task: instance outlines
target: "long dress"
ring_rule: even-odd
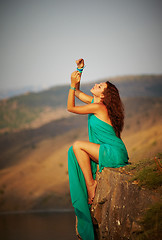
[[[112,126],[96,117],[94,114],[88,114],[88,125],[89,141],[100,145],[99,152],[99,171],[101,172],[104,167],[118,168],[125,166],[128,162],[128,154],[125,146],[122,140],[116,136],[115,132]],[[92,221],[90,213],[90,205],[88,205],[88,197],[86,185],[85,181],[84,176],[75,156],[72,146],[68,150],[68,165],[69,181],[72,204],[74,208],[78,221],[77,227],[79,234],[83,240],[94,240],[94,233]],[[96,177],[97,164],[93,161],[91,161],[91,167],[94,180]]]

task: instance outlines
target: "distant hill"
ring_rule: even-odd
[[[103,79],[102,79],[96,82],[106,81],[110,81],[116,85],[120,92],[121,97],[135,97],[142,96],[153,97],[157,97],[162,96],[162,75],[141,75],[137,76],[126,76]],[[46,90],[41,91],[37,93],[29,92],[25,94],[9,98],[6,102],[10,103],[14,101],[17,101],[17,105],[18,104],[26,106],[31,107],[52,106],[50,107],[66,106],[67,98],[69,87],[69,85],[64,85],[62,86],[56,86]],[[92,82],[88,84],[81,84],[81,89],[85,92],[90,94],[89,90],[91,89],[95,82]]]
[[[0,196],[0,211],[17,211],[34,209],[71,208],[71,203],[69,191],[68,170],[68,148],[77,140],[88,140],[87,123],[87,115],[81,115],[69,114],[72,116],[67,119],[63,118],[55,121],[51,121],[35,129],[22,129],[21,131],[8,133],[0,135]],[[125,112],[126,114],[124,131],[122,133],[122,138],[127,148],[129,156],[131,162],[138,165],[139,160],[143,163],[143,160],[153,158],[159,153],[161,153],[162,135],[162,98],[133,97],[124,99]]]
[[[126,76],[109,79],[109,80],[117,86],[120,92],[121,97],[158,97],[162,96],[162,75],[143,75],[139,76]]]
[[[40,115],[45,113],[47,116],[47,106],[48,108],[48,112],[52,113],[51,112],[61,107],[66,108],[69,85],[62,86],[53,87],[47,90],[41,91],[37,93],[29,92],[25,94],[9,98],[10,99],[4,99],[0,101],[0,130],[5,129],[5,131],[9,131],[12,129],[17,129],[22,128],[27,125],[40,118]],[[105,79],[101,79],[99,82],[107,81],[108,80],[115,84],[118,88],[122,98],[135,97],[158,97],[162,96],[162,75],[142,75],[140,76],[127,76],[117,77]],[[81,84],[81,90],[86,93],[90,94],[90,90],[94,84],[94,82],[87,84]]]
[[[44,89],[47,89],[43,86],[39,85],[36,86],[32,85],[26,85],[28,86],[21,87],[17,86],[19,87],[16,86],[12,88],[10,87],[3,89],[4,88],[0,88],[0,99],[9,98],[20,95],[24,94],[26,92],[38,92]]]
[[[0,124],[1,128],[0,143],[0,211],[17,211],[33,209],[67,208],[71,207],[71,203],[69,191],[68,172],[68,148],[77,140],[88,140],[87,119],[86,115],[81,116],[70,113],[67,119],[66,103],[69,86],[54,87],[48,90],[37,93],[31,93],[11,98],[7,100],[0,101]],[[108,79],[119,88],[125,108],[125,125],[121,136],[126,145],[131,163],[138,165],[138,162],[144,162],[145,158],[153,162],[156,155],[161,154],[162,136],[162,75],[159,76],[130,76]],[[81,89],[88,93],[94,82],[86,85],[82,85]],[[105,78],[100,81],[106,81]]]

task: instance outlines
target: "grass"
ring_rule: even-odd
[[[126,171],[130,172],[134,175],[133,176],[130,180],[131,181],[136,181],[140,187],[145,187],[149,189],[156,189],[162,185],[162,153],[158,153],[156,157],[153,159],[146,159],[135,164],[130,165],[126,167]]]
[[[139,186],[145,186],[149,188],[150,189],[155,189],[160,186],[162,185],[162,174],[161,174],[157,171],[157,167],[155,166],[149,166],[151,167],[147,167],[142,170],[138,173],[136,175],[133,179],[133,181],[135,180],[139,182]]]
[[[130,172],[133,176],[130,181],[136,181],[140,187],[144,187],[152,190],[157,189],[162,185],[162,153],[158,153],[156,157],[152,159],[145,159],[142,161],[137,162],[139,163],[135,163],[126,167],[126,171]],[[146,210],[141,219],[138,223],[141,225],[141,230],[138,232],[134,232],[131,239],[134,240],[161,240],[162,238],[162,202],[158,202],[151,206],[150,207],[150,208]]]
[[[157,203],[153,205],[145,212],[145,213],[142,218],[142,220],[138,223],[141,225],[142,229],[142,231],[138,232],[137,231],[132,239],[135,240],[158,240],[162,239],[162,230],[161,232],[162,226],[162,203]]]

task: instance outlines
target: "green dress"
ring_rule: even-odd
[[[118,168],[124,166],[128,163],[128,156],[126,148],[122,140],[116,136],[115,132],[112,126],[103,121],[98,118],[93,114],[88,114],[88,125],[89,141],[95,143],[100,144],[99,155],[99,171],[101,172],[104,167]],[[92,221],[90,213],[90,205],[88,205],[88,197],[86,185],[85,181],[84,176],[75,156],[74,152],[72,147],[70,147],[68,153],[68,165],[69,181],[71,198],[73,207],[74,207],[75,213],[78,219],[78,231],[80,235],[83,240],[94,240],[94,233]],[[91,161],[91,167],[94,180],[96,177],[97,164],[93,161]]]

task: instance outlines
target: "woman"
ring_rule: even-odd
[[[120,134],[123,128],[124,120],[124,112],[123,107],[117,88],[109,82],[104,82],[97,84],[90,90],[93,96],[93,97],[83,93],[79,89],[79,85],[83,68],[84,68],[84,59],[80,59],[76,62],[78,67],[76,71],[71,74],[71,86],[69,92],[67,106],[68,111],[78,114],[88,114],[88,123],[89,141],[76,141],[69,150],[68,155],[68,166],[70,190],[72,202],[78,222],[77,227],[79,234],[83,240],[93,240],[94,238],[93,226],[89,209],[93,201],[97,184],[96,179],[95,181],[96,176],[97,164],[99,164],[99,171],[101,172],[104,167],[115,167],[113,168],[121,167],[128,164],[128,155],[125,146],[120,137]],[[83,106],[75,106],[75,96],[87,104]]]

